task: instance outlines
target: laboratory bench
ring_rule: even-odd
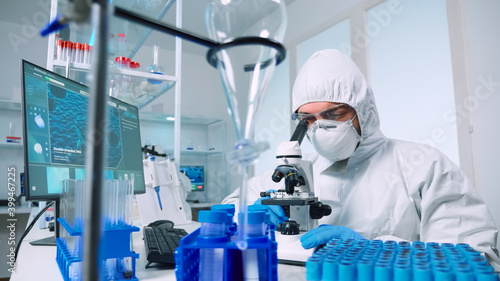
[[[33,246],[29,242],[52,236],[55,232],[51,232],[47,229],[40,229],[37,222],[32,230],[25,238],[19,251],[15,272],[11,275],[10,280],[15,281],[37,280],[46,281],[64,281],[59,269],[56,260],[56,246]],[[136,265],[136,277],[140,280],[154,281],[157,280],[176,280],[174,266],[154,266],[147,269],[145,267],[147,263],[142,231],[142,226],[140,231],[132,233],[132,250],[139,254]],[[305,267],[300,266],[282,265],[278,265],[278,276],[280,280],[305,280]],[[188,233],[193,231],[198,228],[201,224],[197,222],[193,222],[185,225],[176,225],[175,228],[184,228]],[[37,214],[39,208],[33,208],[31,213],[30,220]],[[140,219],[133,218],[138,227],[140,224]]]

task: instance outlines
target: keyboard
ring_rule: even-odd
[[[180,239],[188,234],[184,229],[178,228],[173,228],[174,224],[170,221],[156,221],[143,228],[143,233],[146,255],[148,262],[145,268],[148,268],[152,263],[175,264],[175,260],[174,256],[176,248],[179,247]]]

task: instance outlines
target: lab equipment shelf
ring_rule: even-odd
[[[116,56],[124,56],[133,60],[134,56],[142,46],[151,33],[152,29],[112,16],[111,15],[109,24],[110,34],[108,48],[108,59],[113,62]],[[123,99],[120,96],[116,97],[136,106],[140,109],[153,101],[174,87],[180,79],[175,75],[162,75],[152,74],[142,71],[137,71],[126,69],[120,69],[110,68],[110,74],[121,74],[142,80],[150,79],[165,81],[155,89],[147,91],[145,95],[135,98],[134,95],[127,95]],[[162,20],[167,13],[176,1],[172,0],[138,1],[120,0],[111,1],[114,6],[133,11],[139,14]],[[51,34],[49,38],[47,68],[54,71],[69,68],[67,73],[90,72],[90,65],[81,63],[61,61],[56,59],[56,34]],[[87,27],[70,25],[68,29],[62,31],[58,36],[61,40],[88,44],[92,47],[95,33],[95,30],[88,26]],[[53,18],[57,13],[66,10],[67,0],[52,0],[52,6],[51,17]],[[86,80],[83,76],[76,75],[76,80]],[[180,62],[180,54],[176,54],[176,64]],[[139,61],[143,66],[148,64],[148,62]],[[86,83],[85,81],[78,82]]]
[[[222,151],[218,150],[181,150],[181,154],[195,154],[193,155],[200,154],[214,154],[223,153]]]
[[[109,39],[111,42],[109,53],[110,57],[125,56],[132,59],[144,43],[151,33],[151,29],[147,27],[140,25],[112,16],[109,23],[110,35]],[[174,0],[135,1],[125,0],[115,0],[110,2],[115,6],[132,11],[139,14],[161,20],[167,13],[176,1]],[[94,30],[80,27],[73,28],[71,30],[70,38],[76,42],[92,44],[92,37]],[[52,0],[52,6],[56,5],[58,11],[65,11],[68,0]],[[120,34],[125,35],[121,44],[119,38]],[[52,54],[56,53],[52,50]]]
[[[174,87],[178,78],[170,75],[162,75],[150,73],[142,71],[137,71],[128,69],[124,69],[110,68],[110,74],[121,75],[132,77],[134,79],[139,79],[146,82],[146,79],[151,79],[161,81],[167,81],[160,87],[158,87],[158,90],[145,93],[145,95],[135,98],[128,97],[127,99],[122,99],[126,102],[132,104],[136,106],[140,109],[153,101],[157,98],[165,93]],[[92,66],[88,64],[61,61],[59,60],[53,60],[53,68],[64,68],[69,67],[70,72],[90,72]]]
[[[173,76],[169,75],[162,75],[144,72],[142,71],[137,71],[126,69],[120,69],[112,68],[109,73],[127,75],[129,76],[145,78],[165,81],[176,82],[177,78]],[[78,63],[70,62],[69,65],[71,71],[83,71],[88,72],[91,70],[89,64]],[[54,60],[54,67],[66,67],[68,62],[58,60]]]
[[[22,143],[10,143],[12,144],[6,143],[0,143],[0,149],[22,149],[23,145]]]
[[[174,116],[170,114],[156,113],[154,112],[140,111],[139,115],[141,121],[145,121],[165,123],[173,123]],[[209,125],[223,122],[222,120],[213,118],[200,117],[182,116],[181,121],[182,124],[190,124],[207,126]]]
[[[10,101],[6,100],[0,100],[0,110],[18,111],[20,112],[21,110],[21,103],[19,102]]]

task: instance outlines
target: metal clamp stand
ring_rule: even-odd
[[[107,88],[108,66],[106,54],[109,30],[109,5],[108,0],[94,0],[92,7],[92,21],[96,31],[96,41],[90,80],[91,81],[90,90],[88,120],[88,140],[92,145],[88,145],[87,156],[87,180],[85,204],[86,208],[83,254],[82,275],[84,281],[91,281],[100,280],[99,260],[99,244],[101,236],[102,214],[101,206],[102,202],[102,191],[106,154],[105,140],[106,132],[102,131],[107,121]],[[207,60],[212,66],[216,67],[218,63],[217,52],[226,48],[249,44],[269,46],[277,50],[276,66],[286,58],[286,50],[283,45],[270,39],[258,37],[242,37],[227,43],[219,43],[203,37],[187,32],[154,19],[145,17],[115,6],[114,12],[116,16],[187,40],[210,48],[207,54]],[[52,22],[50,27],[41,32],[43,36],[63,27],[70,21],[83,22],[87,17],[86,13],[69,13],[69,17],[59,18]],[[90,6],[90,0],[74,0],[75,11],[84,10]],[[261,64],[266,66],[266,61]],[[251,65],[248,69],[254,69]]]
[[[214,67],[217,67],[218,60],[216,53],[224,49],[244,45],[262,45],[271,47],[277,50],[276,65],[278,65],[286,58],[286,49],[281,43],[267,38],[257,37],[243,37],[237,38],[232,41],[225,43],[219,43],[209,39],[180,29],[155,19],[145,17],[141,15],[119,7],[115,7],[115,16],[134,22],[171,35],[177,36],[189,41],[208,47],[209,50],[206,56],[208,63]],[[245,69],[253,69],[253,66],[245,66]],[[263,65],[267,65],[264,61]],[[266,63],[269,64],[270,60]]]

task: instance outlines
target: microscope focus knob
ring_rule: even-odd
[[[280,223],[281,227],[278,227],[278,230],[284,235],[296,235],[300,233],[299,225],[296,221],[290,220],[288,221],[286,221],[281,224]]]
[[[313,219],[321,219],[322,217],[330,215],[332,212],[332,210],[330,206],[322,203],[318,201],[310,205],[310,217]]]

